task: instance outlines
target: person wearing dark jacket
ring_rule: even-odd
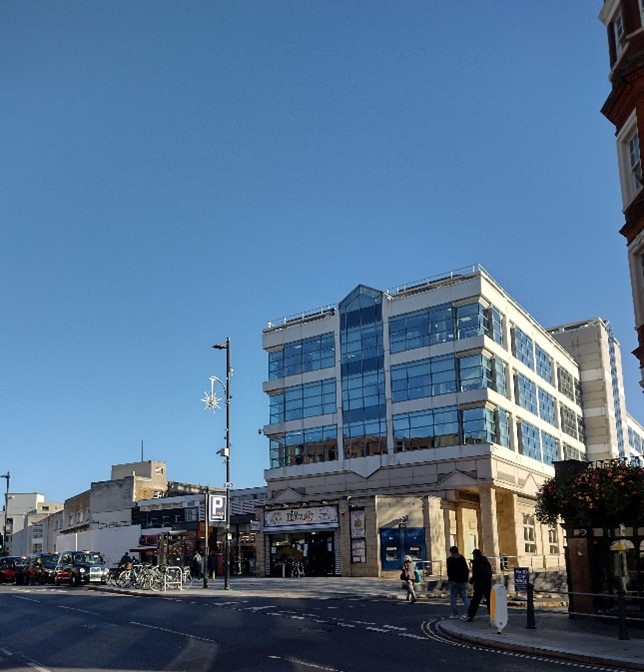
[[[449,583],[450,595],[451,618],[459,618],[457,603],[458,596],[462,598],[464,608],[467,615],[470,602],[467,595],[467,586],[469,575],[469,568],[466,560],[455,545],[450,548],[450,555],[447,559],[447,575]]]
[[[485,597],[487,607],[489,612],[490,606],[490,595],[492,584],[492,571],[491,566],[488,560],[479,549],[475,549],[471,552],[473,557],[472,564],[472,576],[469,583],[473,584],[474,592],[469,607],[467,617],[467,621],[472,622],[476,614],[482,598]]]

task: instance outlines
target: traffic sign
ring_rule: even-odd
[[[525,567],[514,567],[514,580],[515,592],[527,592],[530,575],[529,577],[530,572],[529,568]]]

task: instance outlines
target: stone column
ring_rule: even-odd
[[[492,566],[493,571],[499,571],[499,545],[497,516],[496,497],[495,488],[491,487],[485,487],[480,489],[479,495],[480,499],[481,533],[480,548],[483,554],[487,556]]]
[[[432,575],[443,574],[445,570],[446,552],[446,541],[445,518],[444,512],[441,505],[441,497],[427,496],[424,501],[424,510],[425,528],[427,532],[427,552],[428,558],[432,560]]]

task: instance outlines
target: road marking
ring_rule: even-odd
[[[32,602],[39,603],[42,601],[38,599],[25,597],[16,595],[15,597],[16,599],[20,599],[26,601]]]
[[[217,644],[216,640],[211,639],[186,633],[179,631],[146,624],[139,622],[131,621],[130,624],[146,628],[181,636],[187,638],[210,643]]]
[[[325,666],[307,662],[300,659],[293,658],[280,656],[269,655],[269,659],[284,660],[290,663],[325,671],[330,672],[342,672],[336,668]]]
[[[94,612],[66,606],[59,605],[58,608],[69,610],[76,612],[92,615],[96,616],[100,616],[99,612]]]

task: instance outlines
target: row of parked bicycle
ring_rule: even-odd
[[[183,589],[190,588],[193,583],[193,578],[189,567],[184,567],[168,565],[131,564],[128,568],[111,570],[108,579],[108,583],[122,588],[139,588],[145,590],[161,591],[171,589]]]

